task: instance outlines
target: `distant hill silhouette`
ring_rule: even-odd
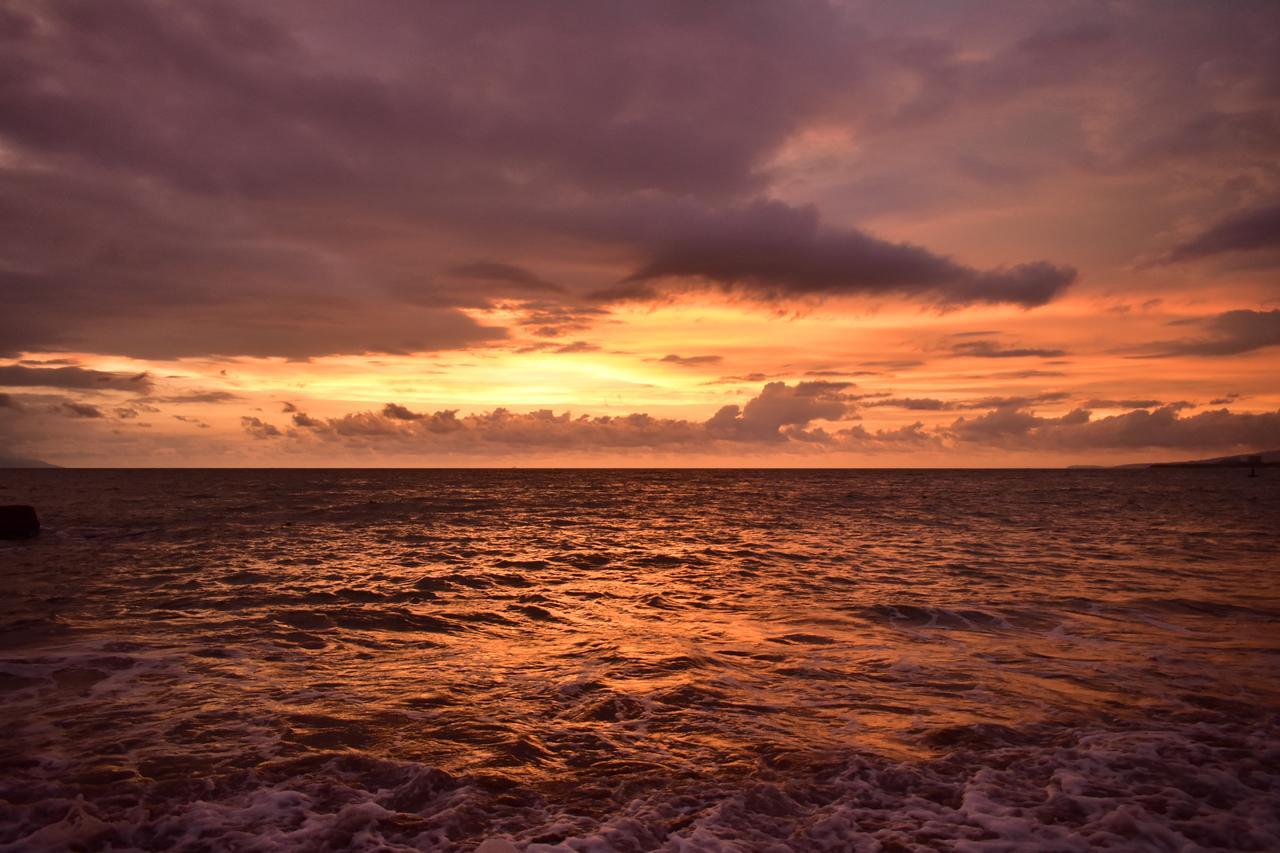
[[[1209,468],[1220,467],[1229,468],[1280,467],[1280,450],[1274,450],[1254,453],[1237,454],[1206,459],[1170,462],[1132,463],[1114,466],[1086,465],[1074,465],[1069,467],[1079,469],[1118,468],[1127,469],[1164,468]]]
[[[40,460],[10,455],[0,454],[0,469],[13,468],[54,468],[61,467]]]
[[[1280,450],[1273,450],[1264,452],[1239,454],[1208,459],[1179,462],[1153,463],[1146,467],[1263,467],[1280,466]]]

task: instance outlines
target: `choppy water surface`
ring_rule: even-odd
[[[37,504],[47,529],[38,541],[0,545],[0,849],[468,850],[498,837],[528,851],[749,850],[1280,849],[1280,475],[1248,480],[1241,470],[1097,472],[612,472],[586,471],[0,472],[0,501]]]

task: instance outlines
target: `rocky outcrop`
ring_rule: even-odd
[[[40,530],[40,524],[34,507],[27,505],[6,505],[0,507],[0,539],[25,539],[37,536]]]

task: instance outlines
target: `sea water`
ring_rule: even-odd
[[[1280,850],[1280,477],[1225,469],[1086,471],[0,471],[0,503],[34,503],[46,528],[37,540],[0,545],[0,850],[475,850],[583,851],[1208,850]]]

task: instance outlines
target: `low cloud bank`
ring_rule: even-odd
[[[1140,409],[1095,420],[1087,409],[1078,408],[1060,417],[1041,417],[1024,408],[999,408],[973,418],[960,417],[942,432],[953,442],[1012,450],[1066,451],[1132,449],[1227,449],[1268,447],[1280,442],[1280,411],[1261,413],[1234,413],[1226,409],[1211,410],[1188,416],[1180,416],[1181,404],[1172,404],[1153,410]]]
[[[645,414],[590,416],[547,410],[519,413],[501,407],[488,412],[462,415],[456,410],[417,412],[401,404],[388,403],[379,411],[355,412],[332,418],[315,418],[303,412],[293,413],[290,426],[280,428],[254,417],[243,418],[243,430],[257,439],[320,444],[331,442],[364,449],[382,448],[394,453],[547,452],[581,452],[638,449],[699,452],[756,448],[792,452],[963,451],[967,449],[1061,452],[1155,449],[1198,450],[1257,448],[1280,442],[1280,412],[1236,413],[1225,408],[1184,415],[1189,403],[1149,401],[1095,401],[1151,404],[1125,413],[1098,418],[1084,407],[1053,418],[1036,414],[1033,405],[1064,399],[1064,394],[1050,393],[1028,397],[993,398],[957,404],[907,398],[870,402],[868,406],[897,406],[911,410],[944,411],[951,408],[990,408],[982,414],[958,417],[950,423],[927,428],[922,422],[891,429],[873,429],[860,424],[858,396],[850,383],[817,381],[795,383],[771,382],[743,405],[728,404],[704,421],[655,417]]]

